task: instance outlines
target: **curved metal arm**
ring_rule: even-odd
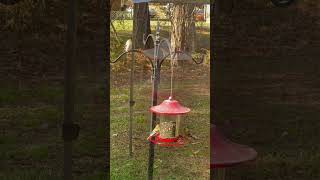
[[[175,51],[172,57],[172,59],[176,57],[177,54],[184,54],[191,58],[196,64],[200,64],[203,63],[205,55],[206,55],[206,53],[202,53],[202,55],[200,59],[200,61],[198,61],[195,59],[190,55],[182,51]],[[161,60],[160,65],[164,62],[163,61],[170,55],[167,55],[166,57]],[[204,50],[203,48],[202,50]]]
[[[164,41],[166,43],[168,48],[169,48],[169,54],[164,57],[160,62],[160,66],[164,60],[169,56],[171,56],[171,59],[173,59],[174,55],[172,49],[171,50],[171,45],[168,39],[167,38],[163,38],[163,40],[162,38],[159,44],[159,47],[161,47],[161,45]]]
[[[136,52],[141,54],[148,59],[149,63],[150,63],[153,69],[154,65],[151,59],[147,56],[141,51],[137,49],[132,49],[132,50],[125,52],[124,52],[117,57],[114,61],[110,60],[110,63],[116,63],[121,57],[130,52]]]
[[[165,56],[160,62],[160,66],[166,58],[170,55],[171,55],[171,59],[174,59],[177,53],[178,55],[179,53],[184,54],[191,58],[196,64],[200,64],[203,63],[205,55],[206,55],[206,53],[202,53],[202,55],[200,59],[200,61],[195,60],[192,56],[182,51],[177,51],[173,52],[171,46],[170,42],[167,38],[163,38],[160,42],[159,45],[161,48],[161,44],[164,42],[166,43],[168,47],[170,52],[169,51],[169,55]],[[200,49],[203,51],[206,49],[202,48]]]
[[[174,54],[173,53],[170,42],[167,38],[163,38],[163,40],[162,38],[159,44],[160,48],[161,46],[161,45],[164,41],[166,43],[169,49],[170,53],[170,54]]]
[[[156,40],[156,37],[152,34],[147,34],[149,35],[145,38],[143,38],[143,42],[144,46],[145,47],[147,43],[149,38],[151,37],[153,41],[155,47],[156,43],[155,44]]]
[[[200,59],[200,61],[195,60],[192,56],[182,51],[177,51],[174,53],[181,53],[186,55],[192,59],[196,64],[200,64],[203,63],[205,55],[206,55],[206,53],[202,53],[202,55]],[[205,50],[203,48],[200,50]]]

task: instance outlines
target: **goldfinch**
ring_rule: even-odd
[[[160,128],[159,124],[157,125],[156,126],[151,133],[148,138],[148,140],[152,137],[156,135],[158,132],[159,134]]]

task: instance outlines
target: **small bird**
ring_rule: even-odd
[[[152,137],[157,135],[159,133],[160,129],[159,123],[157,126],[156,124],[156,126],[151,133],[148,138],[148,140]]]
[[[125,48],[125,52],[127,52],[131,50],[132,50],[132,41],[133,40],[129,39],[126,41]]]
[[[156,126],[153,130],[151,134],[159,133],[160,129],[160,128],[159,124],[157,125]]]

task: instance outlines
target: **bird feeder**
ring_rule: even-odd
[[[172,97],[169,97],[169,99],[163,101],[160,105],[154,106],[150,108],[150,111],[160,116],[160,122],[153,131],[149,137],[148,140],[154,144],[157,144],[163,146],[177,146],[182,145],[184,144],[182,135],[181,134],[181,120],[182,116],[190,111],[190,109],[181,105],[180,104],[177,100],[172,99]]]
[[[248,147],[248,146],[235,143],[223,136],[218,130],[215,125],[211,124],[211,132],[212,132],[210,140],[211,150],[211,159],[210,168],[216,170],[216,179],[219,180],[224,180],[226,175],[226,168],[242,164],[242,163],[249,162],[255,160],[257,156],[257,152],[252,148]]]

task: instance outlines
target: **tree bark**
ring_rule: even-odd
[[[150,24],[149,8],[148,3],[137,3],[135,4],[134,5],[133,25],[133,37],[132,35],[133,48],[142,48],[144,47],[143,42],[144,35],[146,37],[147,35],[151,33]],[[150,48],[152,47],[152,41],[149,40],[147,46],[145,47]]]
[[[186,52],[190,52],[194,50],[195,36],[195,24],[193,16],[193,12],[195,5],[191,4],[175,4],[173,6],[171,18],[172,29],[171,38],[171,46],[173,50],[181,50]]]
[[[110,4],[112,12],[113,11],[119,11],[121,8],[121,1],[119,0],[110,0]]]

